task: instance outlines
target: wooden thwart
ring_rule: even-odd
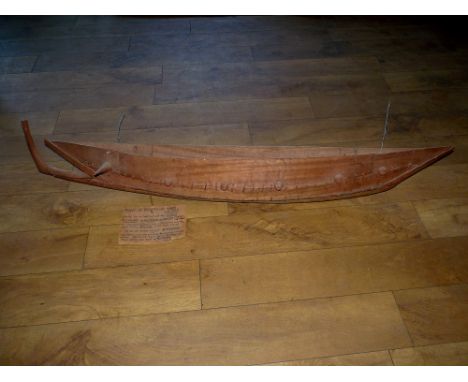
[[[372,194],[388,190],[414,174],[452,152],[454,147],[414,148],[401,149],[318,147],[210,146],[154,145],[109,143],[105,144],[94,143],[82,144],[44,140],[47,146],[77,168],[77,172],[67,171],[49,166],[42,159],[33,141],[27,121],[23,121],[22,125],[29,149],[39,171],[45,174],[71,181],[120,190],[162,196],[220,201],[257,202],[290,202],[332,200]]]

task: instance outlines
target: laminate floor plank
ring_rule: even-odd
[[[268,45],[261,45],[252,47],[252,52],[254,60],[259,61],[295,59],[322,58],[340,57],[347,56],[352,56],[352,47],[351,42],[345,41],[316,41],[311,44],[291,45],[282,45],[275,43]]]
[[[288,359],[302,359],[360,352],[369,352],[398,347],[406,347],[411,345],[392,295],[388,293],[262,305],[115,319],[98,320],[0,330],[1,364],[88,364],[177,365],[256,364],[277,362]]]
[[[363,117],[333,118],[319,119],[315,118],[299,120],[258,122],[249,122],[249,129],[252,136],[253,145],[296,145],[339,146],[361,142],[374,142],[376,148],[381,144],[384,122],[381,117]],[[385,147],[390,147],[400,142],[408,146],[434,146],[439,145],[438,140],[444,140],[446,145],[457,146],[462,138],[468,134],[468,118],[462,115],[430,118],[418,116],[402,115],[391,115],[389,119],[388,132],[384,140]]]
[[[468,89],[439,89],[437,90],[422,92],[412,92],[394,93],[392,96],[392,113],[413,114],[418,114],[429,117],[436,116],[441,116],[466,115],[468,111],[467,104],[463,101],[468,93]]]
[[[151,196],[152,204],[153,206],[184,205],[186,213],[186,218],[196,218],[214,216],[228,216],[228,208],[227,203],[223,202],[197,201],[199,200],[176,200],[172,198],[168,198]]]
[[[359,91],[359,89],[355,90],[345,89],[334,91],[316,91],[312,90],[308,93],[311,107],[315,116],[319,118],[365,117],[374,116],[379,116],[382,121],[384,121],[386,109],[390,98],[390,92],[376,89],[371,91],[367,90]]]
[[[0,179],[0,195],[13,195],[37,193],[58,192],[63,192],[68,190],[69,185],[67,181],[66,181],[39,173],[32,159],[30,162],[9,164],[0,164],[0,172],[2,176]],[[50,162],[51,165],[58,168],[70,169],[71,165],[61,162]]]
[[[169,127],[145,129],[121,131],[120,137],[120,141],[124,143],[134,143],[155,144],[205,145],[238,145],[247,146],[251,144],[250,132],[247,123],[238,123],[234,124],[216,124],[182,127],[173,128]]]
[[[0,195],[0,232],[10,232],[57,228],[64,228],[69,226],[78,227],[103,224],[119,224],[123,209],[127,207],[142,207],[151,205],[150,196],[103,189],[98,189],[91,191],[84,191],[28,194],[24,195]]]
[[[5,27],[0,27],[0,39],[14,39],[25,38],[29,39],[44,38],[54,38],[58,36],[71,35],[73,34],[73,25],[39,25],[35,26],[31,25],[20,25]]]
[[[198,269],[198,261],[185,262],[135,267],[120,267],[112,269],[105,269],[34,275],[2,277],[0,283],[2,310],[0,314],[0,326],[5,327],[42,324],[134,315],[200,309]]]
[[[310,91],[309,96],[312,109],[316,117],[321,118],[354,117],[380,115],[383,121],[389,100],[391,100],[391,114],[404,114],[428,117],[436,116],[434,117],[461,115],[466,115],[468,109],[467,105],[463,102],[467,93],[467,89],[444,89],[422,92],[414,92],[392,93],[376,89],[372,91],[368,90],[350,90],[328,91],[324,92],[316,91]]]
[[[375,352],[344,355],[331,357],[317,358],[298,360],[286,361],[270,364],[268,366],[392,366],[393,364],[388,351],[379,351]]]
[[[138,107],[129,108],[122,125],[122,130],[133,129],[166,127],[189,126],[223,123],[243,123],[253,121],[301,119],[314,116],[307,97],[296,97],[294,98],[281,98],[250,100],[217,102],[187,103]]]
[[[192,33],[209,33],[242,32],[257,32],[301,30],[322,30],[328,27],[334,26],[335,22],[328,19],[319,17],[313,18],[298,16],[287,18],[275,16],[271,17],[255,16],[238,17],[233,16],[219,18],[205,17],[198,17],[191,19],[191,29]]]
[[[62,110],[59,115],[54,132],[57,135],[65,134],[98,133],[114,133],[116,137],[123,119],[125,116],[127,108],[123,107],[118,108],[85,109],[73,110]]]
[[[190,33],[190,19],[186,17],[176,17],[172,18],[156,17],[137,17],[119,16],[115,17],[109,16],[88,16],[79,16],[72,33],[77,36],[113,35],[151,33]]]
[[[155,103],[160,103],[192,101],[201,101],[250,98],[271,98],[307,96],[310,92],[350,90],[388,91],[388,87],[382,76],[377,73],[357,73],[321,75],[308,74],[301,77],[293,69],[289,72],[296,74],[289,74],[283,73],[273,74],[273,67],[263,69],[259,62],[254,65],[240,65],[232,70],[216,70],[219,68],[212,68],[204,72],[196,72],[189,70],[177,71],[173,73],[169,70],[165,71],[165,82],[155,88]]]
[[[131,67],[152,66],[176,62],[247,62],[252,61],[252,56],[250,47],[244,46],[236,46],[219,44],[213,49],[210,47],[205,47],[201,49],[195,46],[191,47],[178,46],[156,47],[150,51],[104,52],[93,52],[89,51],[81,54],[73,54],[62,52],[55,52],[41,54],[34,68],[34,72],[69,70],[105,69]]]
[[[198,47],[202,48],[211,47],[218,45],[233,46],[251,46],[251,37],[249,33],[245,32],[228,32],[213,34],[205,33],[201,34],[172,32],[172,33],[135,34],[133,34],[129,46],[129,50],[133,52],[143,52],[152,50],[156,47],[165,47],[165,48],[174,46],[187,47]]]
[[[45,135],[50,134],[53,132],[58,116],[58,112],[52,111],[54,112],[39,112],[17,113],[0,113],[0,138],[6,136],[19,136],[23,137],[23,131],[21,127],[21,121],[25,119],[29,121],[33,135]]]
[[[396,241],[408,241],[427,237],[418,216],[409,202],[396,204],[359,207],[348,207],[266,212],[252,211],[244,213],[235,213],[228,216],[222,216],[188,219],[186,237],[182,239],[156,245],[118,245],[117,239],[119,227],[114,225],[91,227],[85,262],[85,267],[97,267],[185,260],[190,259],[235,256],[295,251]]]
[[[27,73],[32,70],[34,65],[38,58],[36,55],[26,55],[28,56],[5,57],[0,57],[0,74],[11,73]]]
[[[3,47],[6,54],[13,56],[17,56],[35,54],[41,54],[49,52],[67,52],[75,54],[91,52],[106,52],[119,51],[124,52],[128,51],[130,36],[122,36],[100,37],[95,36],[91,38],[80,38],[67,36],[58,38],[38,38],[16,39],[10,39],[1,41]]]
[[[423,91],[428,90],[450,88],[468,88],[468,76],[466,72],[462,70],[441,70],[439,71],[402,72],[389,72],[384,74],[385,79],[393,92]]]
[[[391,351],[392,358],[396,366],[468,366],[468,342],[459,342],[457,343],[451,343],[435,345],[431,345],[401,349],[396,349]]]
[[[423,200],[415,202],[415,206],[423,222],[431,237],[450,237],[466,235],[468,232],[468,191],[465,191],[464,195],[465,197],[445,199],[427,200]]]
[[[333,40],[360,41],[372,40],[379,41],[385,41],[387,40],[401,38],[417,40],[427,40],[431,41],[440,39],[441,36],[436,32],[427,28],[421,28],[421,26],[411,25],[386,27],[365,25],[363,26],[359,26],[348,28],[334,28],[329,30],[330,36]]]
[[[135,68],[126,68],[112,69],[104,71],[70,71],[48,72],[38,72],[22,74],[10,74],[0,76],[0,93],[22,92],[70,89],[96,88],[108,86],[113,86],[154,85],[162,81],[162,66],[153,66],[155,67]]]
[[[414,345],[419,346],[442,343],[466,341],[468,338],[468,284],[461,284],[449,286],[415,289],[394,292],[395,298],[405,324],[414,343]],[[468,270],[464,268],[465,274]]]
[[[201,260],[201,285],[203,308],[209,308],[301,299],[365,293],[449,284],[468,280],[468,254],[465,250],[468,246],[468,238],[428,240],[377,245],[328,249],[300,252],[240,257],[205,259]]]
[[[130,47],[130,51],[145,51],[152,50],[156,47],[177,45],[183,47],[190,48],[194,47],[202,49],[209,47],[215,50],[217,45],[242,46],[253,46],[275,44],[287,45],[296,44],[302,44],[306,39],[309,43],[329,40],[329,34],[327,30],[323,28],[305,28],[298,30],[281,28],[283,29],[277,29],[258,31],[244,31],[246,30],[214,33],[193,33],[185,34],[175,33],[169,34],[137,35],[132,37]]]
[[[391,54],[377,55],[381,68],[383,72],[396,72],[444,70],[452,70],[463,69],[466,65],[468,61],[468,56],[461,53],[453,52],[449,52],[442,54],[422,52],[420,51],[402,51],[397,54]]]
[[[0,234],[0,276],[6,276],[20,274],[64,271],[81,269],[88,236],[88,228],[86,227],[68,229],[33,231],[28,232],[6,233]]]
[[[3,108],[7,109],[12,112],[49,111],[73,109],[84,109],[93,107],[97,108],[116,107],[132,104],[145,105],[151,105],[154,93],[154,85],[136,85],[124,85],[106,86],[94,88],[81,88],[54,90],[14,92],[0,95],[0,99]]]

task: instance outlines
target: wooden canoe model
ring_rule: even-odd
[[[138,145],[113,143],[103,144],[94,143],[82,144],[45,140],[45,145],[73,165],[75,171],[69,171],[49,166],[42,160],[31,135],[27,121],[23,121],[22,126],[29,149],[39,171],[45,174],[71,181],[120,190],[162,196],[219,201],[258,202],[291,202],[332,200],[372,194],[388,190],[453,151],[452,147],[380,149],[374,148],[300,147],[224,146]]]

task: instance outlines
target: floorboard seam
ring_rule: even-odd
[[[391,293],[401,321],[410,341],[412,345],[413,348],[415,345],[414,341],[408,328],[401,312],[401,310],[396,298],[395,293],[396,292],[392,290]],[[420,288],[413,288],[416,289],[422,289]]]
[[[150,313],[131,315],[123,315],[109,316],[101,318],[95,318],[79,320],[56,322],[28,325],[10,326],[0,327],[0,330],[7,329],[11,329],[25,327],[32,327],[50,325],[57,325],[78,322],[83,322],[103,320],[113,320],[123,318],[131,318],[152,316],[181,314],[191,312],[206,312],[216,310],[229,310],[246,307],[250,307],[270,305],[280,305],[292,303],[312,301],[331,299],[344,299],[348,297],[379,294],[390,294],[394,297],[392,290],[388,290],[384,291],[380,291],[368,292],[335,296],[322,296],[318,297],[289,300],[262,302],[250,304],[234,305],[227,306],[211,307],[203,309],[194,309],[178,311],[174,311],[154,313]],[[440,286],[433,286],[429,287],[413,288],[403,289],[405,290],[438,287]],[[412,345],[411,347],[415,347],[412,339],[408,332],[408,335]],[[394,298],[396,306],[401,318],[401,314]],[[407,332],[406,326],[402,318],[401,320]],[[66,271],[68,273],[75,271]],[[461,285],[459,284],[450,284],[453,285]],[[468,283],[460,283],[465,285]],[[463,343],[467,341],[459,341]],[[441,285],[444,286],[451,286],[449,285]],[[387,350],[386,349],[379,349],[381,350]]]
[[[85,270],[85,259],[88,246],[89,241],[90,231],[91,227],[88,227],[88,231],[86,239],[86,242],[84,250],[82,257],[81,269],[82,271]]]

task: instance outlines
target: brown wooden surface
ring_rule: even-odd
[[[467,214],[468,182],[468,88],[465,72],[468,56],[467,44],[455,34],[417,18],[290,17],[152,18],[71,16],[59,18],[26,19],[2,17],[0,24],[0,301],[0,364],[151,364],[416,365],[467,364],[468,316]],[[339,201],[274,205],[202,202],[145,196],[74,184],[37,174],[19,129],[19,120],[29,119],[37,139],[163,144],[361,146],[379,148],[388,97],[392,99],[390,130],[384,147],[456,146],[453,154],[386,193]],[[120,220],[123,208],[183,203],[187,212],[187,237],[173,242],[147,246],[117,245]],[[45,158],[59,168],[71,168],[51,152]]]
[[[45,145],[73,166],[74,172],[48,164],[41,155],[32,136],[28,121],[21,122],[28,148],[39,172],[61,179],[83,184],[123,191],[178,198],[213,201],[290,203],[345,199],[378,193],[389,190],[408,178],[453,152],[453,147],[415,148],[386,148],[286,146],[231,146],[159,145],[94,142],[82,143],[44,140]]]

